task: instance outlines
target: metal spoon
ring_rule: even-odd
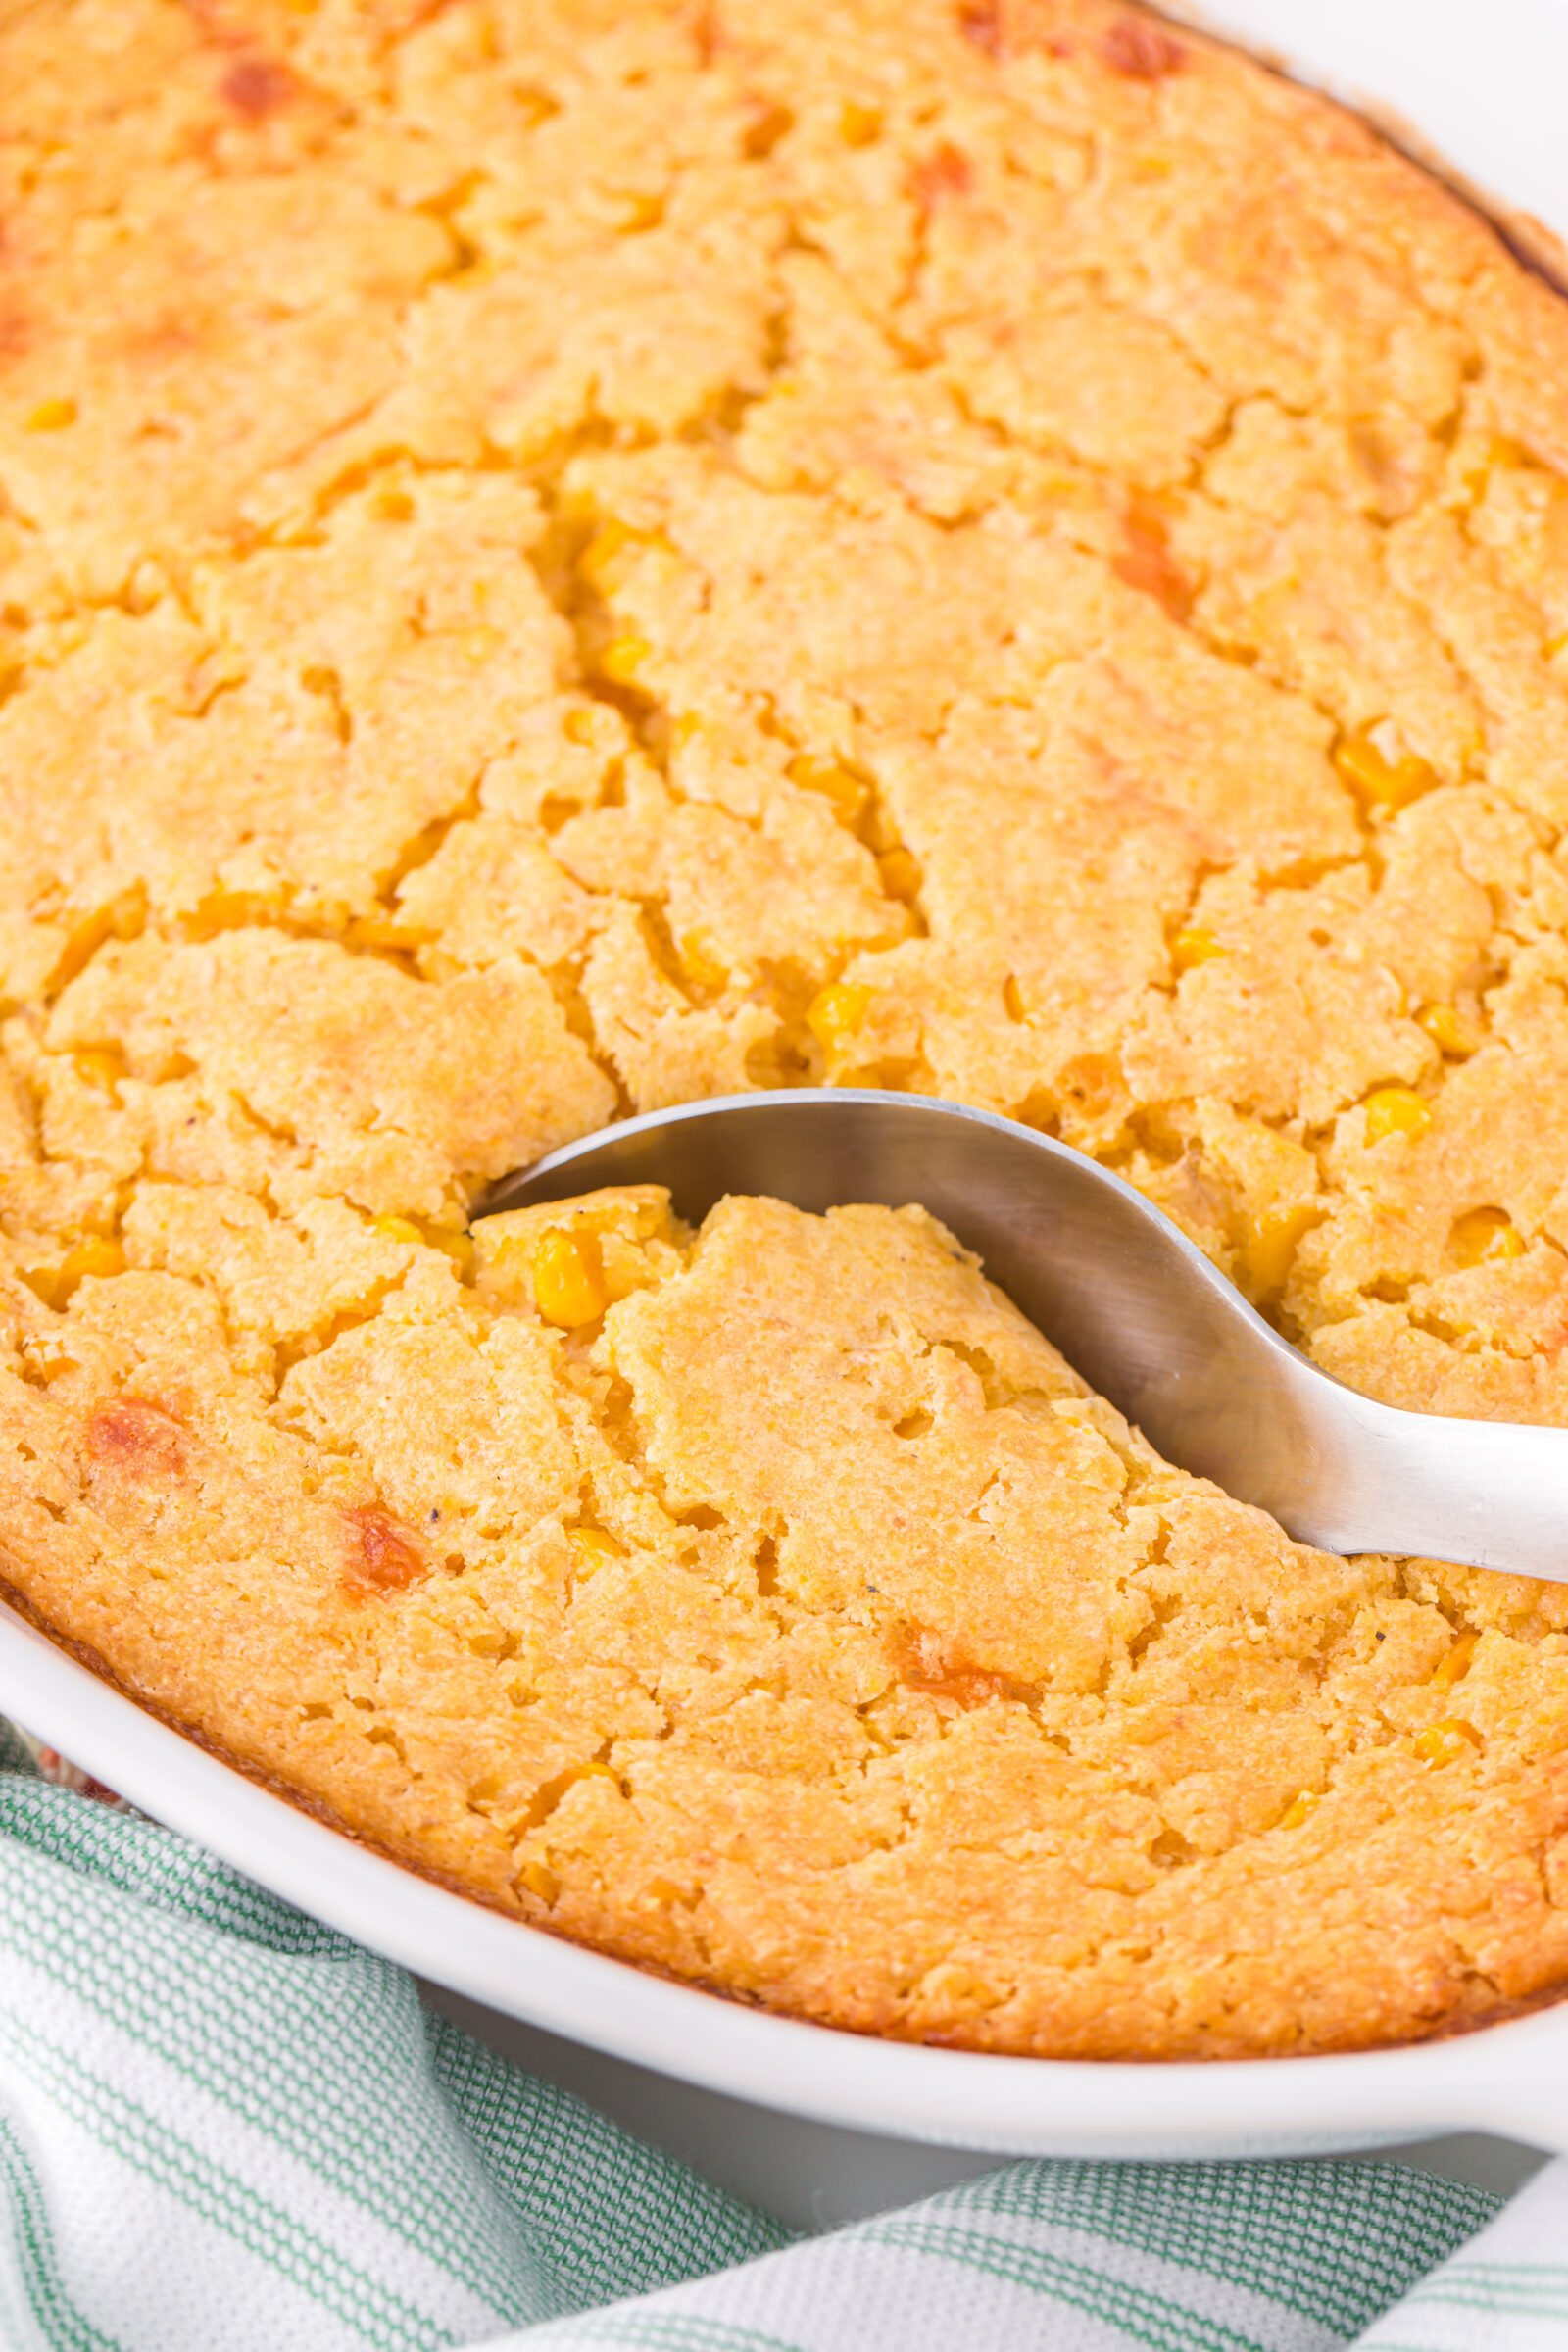
[[[1568,1582],[1568,1430],[1425,1416],[1371,1401],[1317,1368],[1278,1335],[1167,1218],[1127,1183],[1071,1149],[1003,1117],[923,1097],[866,1090],[813,1089],[718,1098],[630,1119],[559,1151],[491,1188],[476,1215],[552,1201],[610,1185],[653,1183],[668,1187],[677,1214],[696,1224],[724,1194],[769,1195],[813,1212],[844,1203],[923,1204],[983,1259],[986,1271],[1102,1396],[1113,1402],[1168,1460],[1269,1511],[1294,1538],[1337,1551],[1412,1554]]]

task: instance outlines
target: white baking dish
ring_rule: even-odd
[[[1392,2143],[1461,2130],[1481,2130],[1568,2150],[1568,2004],[1452,2040],[1363,2055],[1196,2066],[1062,2063],[988,2057],[867,2039],[783,2020],[646,1975],[510,1921],[410,1874],[295,1809],[163,1726],[0,1606],[0,1712],[12,1715],[150,1812],[354,1938],[478,2001],[615,2055],[745,2099],[851,2127],[945,2143],[1033,2153],[1139,2156],[1255,2155]],[[1523,213],[1568,242],[1568,153],[1557,119],[1568,82],[1568,0],[1226,0],[1201,18],[1404,130],[1504,213]]]

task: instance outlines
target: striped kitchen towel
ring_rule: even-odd
[[[1511,2204],[1399,2167],[1307,2162],[1176,2166],[1053,2162],[1015,2164],[908,2209],[804,2241],[422,2011],[409,1977],[272,1898],[170,1831],[37,1776],[22,1744],[0,1731],[0,2344],[22,2352],[400,2352],[483,2343],[511,2352],[643,2346],[649,2352],[1307,2352],[1354,2342],[1376,2352],[1556,2352],[1568,2345],[1568,2160],[1549,2167]]]

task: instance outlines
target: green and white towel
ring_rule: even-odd
[[[1395,2166],[1021,2163],[900,2212],[804,2241],[422,2011],[408,1976],[280,1903],[169,1831],[39,1778],[0,1726],[0,2343],[10,2352],[392,2352],[485,2343],[506,2352],[642,2347],[648,2352],[1309,2352],[1354,2342],[1376,2352],[1559,2352],[1568,2344],[1568,2160],[1550,2166],[1511,2204]]]

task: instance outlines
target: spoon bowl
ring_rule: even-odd
[[[1294,1538],[1336,1551],[1411,1554],[1568,1582],[1568,1430],[1420,1415],[1370,1400],[1316,1367],[1270,1327],[1173,1223],[1126,1182],[1070,1148],[1001,1116],[931,1098],[870,1090],[808,1089],[716,1098],[630,1119],[557,1152],[490,1189],[476,1215],[534,1205],[619,1184],[665,1185],[678,1214],[694,1225],[726,1194],[768,1195],[814,1213],[842,1203],[922,1204],[982,1259],[986,1272],[1084,1376],[1173,1463],[1270,1512]]]

